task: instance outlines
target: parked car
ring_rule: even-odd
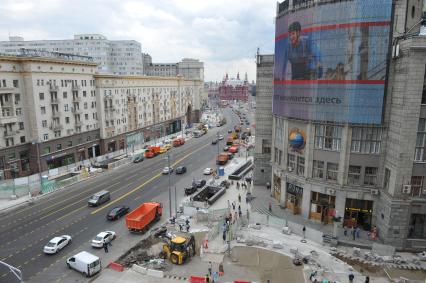
[[[228,133],[232,133],[232,129],[230,129],[229,128]]]
[[[197,192],[198,189],[197,186],[190,186],[192,187],[188,187],[184,189],[185,193],[185,195],[190,195],[196,192]]]
[[[108,221],[109,220],[116,220],[125,215],[128,213],[130,208],[127,206],[123,205],[112,208],[108,213],[107,216]]]
[[[223,151],[228,151],[229,150],[229,146],[224,146],[223,149]]]
[[[180,166],[176,168],[176,174],[182,174],[186,173],[187,169],[185,166]]]
[[[132,163],[138,163],[143,161],[144,159],[144,154],[142,153],[140,154],[138,154],[134,156],[132,161],[134,162]]]
[[[85,251],[83,251],[67,259],[66,262],[68,268],[77,270],[77,271],[82,273],[85,277],[90,277],[99,272],[100,272],[101,268],[101,262],[100,258],[96,256]]]
[[[67,235],[63,235],[61,236],[55,237],[48,242],[44,247],[43,252],[46,254],[54,254],[58,252],[66,246],[71,243],[72,239],[71,236]]]
[[[213,139],[212,141],[212,145],[214,145],[218,143],[218,140],[217,139]]]
[[[109,243],[116,238],[116,233],[113,231],[104,231],[100,233],[92,239],[91,243],[92,247],[102,248],[104,243]]]
[[[220,184],[220,187],[225,187],[227,190],[230,186],[232,184],[228,181],[227,180],[223,180]]]
[[[224,138],[224,136],[223,135],[219,135],[218,138],[218,140],[223,140]]]
[[[162,172],[163,175],[167,175],[172,173],[173,172],[173,168],[171,167],[164,167],[163,171]]]
[[[194,185],[198,188],[203,188],[205,186],[206,182],[206,180],[202,179],[194,181],[193,182],[193,187]]]
[[[213,173],[213,169],[211,168],[205,168],[203,172],[204,175],[211,175]]]

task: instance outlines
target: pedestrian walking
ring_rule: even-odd
[[[272,212],[272,205],[270,201],[269,204],[269,211]]]
[[[108,250],[108,242],[107,244],[105,240],[103,243],[104,252],[106,253],[110,252]]]
[[[213,278],[212,282],[215,283],[219,282],[219,277],[218,272],[214,272],[213,274]]]
[[[238,197],[238,201],[241,202],[241,195],[239,193]]]
[[[231,201],[227,200],[227,206],[229,210],[231,206],[230,203],[230,202]]]
[[[179,229],[181,233],[183,228],[182,225],[182,224],[179,224]]]
[[[303,239],[305,239],[306,229],[306,228],[304,225],[302,230],[303,232]]]
[[[348,277],[349,277],[349,283],[353,283],[354,277],[355,277],[354,274],[350,273]]]
[[[233,222],[234,224],[237,218],[237,214],[238,216],[237,211],[235,211],[234,213],[234,217],[233,221],[234,220]]]
[[[369,276],[366,276],[365,281],[365,283],[369,283],[370,281],[370,280]]]
[[[351,235],[353,239],[354,241],[355,239],[355,230],[353,225],[351,228]]]
[[[248,222],[250,217],[249,216],[249,210],[247,209],[246,212],[247,220]]]
[[[219,272],[219,276],[224,276],[224,271],[223,264],[222,261],[219,265],[219,269],[218,267]]]
[[[346,226],[342,227],[344,228],[344,235],[346,238],[347,234],[347,227]]]
[[[361,230],[359,226],[358,226],[355,231],[356,235],[356,239],[357,237],[359,240],[360,236],[360,232]]]
[[[235,203],[233,201],[232,206],[233,210],[235,210]]]
[[[242,212],[240,206],[239,208],[239,212],[238,210],[239,218],[243,217],[242,216]]]
[[[212,273],[212,263],[213,262],[209,261],[208,269],[208,273],[211,277]]]
[[[224,243],[226,243],[226,231],[223,231],[223,235],[222,235]]]
[[[190,228],[190,225],[188,223],[186,226],[186,232],[189,232]]]
[[[205,282],[208,283],[210,283],[210,278],[209,274],[206,274]]]
[[[237,187],[236,185],[237,189],[238,191],[240,187],[240,186],[239,182],[237,182]]]

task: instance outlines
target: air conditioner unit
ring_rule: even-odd
[[[374,195],[378,195],[379,194],[379,190],[377,189],[371,189],[371,194]]]
[[[289,173],[290,172],[294,171],[293,170],[293,169],[290,165],[288,168]]]
[[[423,191],[422,189],[422,194],[425,195],[426,195],[426,189],[424,189]]]
[[[333,189],[328,189],[328,194],[333,195],[335,194],[335,190]]]
[[[402,193],[406,194],[410,194],[411,192],[411,185],[403,185]]]

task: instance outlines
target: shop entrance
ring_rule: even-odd
[[[347,227],[359,227],[364,230],[369,231],[371,230],[372,211],[373,205],[373,201],[356,199],[351,199],[347,198],[345,206],[345,213],[343,225]]]
[[[335,215],[335,196],[324,194],[317,192],[311,192],[311,209],[309,214],[309,218],[325,224],[329,224],[333,222],[333,218]]]
[[[273,178],[273,197],[279,202],[280,202],[281,196],[281,178],[277,176],[274,173]]]
[[[301,208],[303,193],[303,188],[287,182],[286,185],[287,198],[286,199],[286,208],[290,209],[295,215],[301,213]]]

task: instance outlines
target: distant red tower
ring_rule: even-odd
[[[227,73],[226,73],[225,77],[219,85],[219,99],[222,100],[235,100],[246,101],[248,100],[249,90],[249,84],[247,78],[247,74],[245,75],[245,79],[244,81],[240,80],[239,72],[238,74],[237,72],[237,77],[236,79],[232,78],[230,80]]]

